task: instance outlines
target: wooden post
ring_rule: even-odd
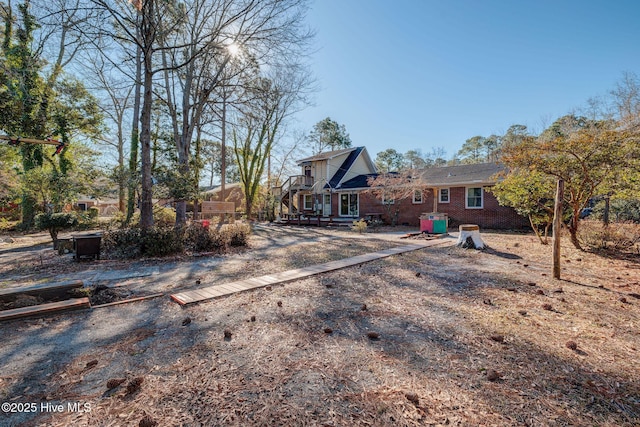
[[[561,238],[562,212],[562,208],[564,196],[564,181],[558,178],[555,202],[553,224],[553,277],[556,279],[560,279],[561,274],[560,257],[561,246],[560,242]]]

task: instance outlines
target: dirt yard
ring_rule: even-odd
[[[95,426],[227,426],[231,425],[340,426],[640,426],[640,259],[619,260],[577,251],[563,243],[563,280],[551,278],[551,247],[540,245],[533,235],[482,233],[489,248],[482,251],[459,249],[447,243],[282,285],[265,288],[183,308],[170,301],[168,296],[139,302],[0,324],[3,344],[0,348],[0,401],[12,404],[0,416],[0,425]],[[311,229],[264,228],[254,233],[248,251],[204,260],[149,260],[130,267],[157,265],[160,273],[118,285],[167,292],[232,281],[412,243],[395,237]],[[65,261],[47,263],[48,252],[17,252],[23,261],[12,261],[9,252],[1,247],[0,273],[5,277],[26,277],[34,282],[88,268],[108,268],[109,260],[78,265]],[[41,276],[28,271],[28,261],[43,268]],[[118,262],[115,268],[128,268]]]

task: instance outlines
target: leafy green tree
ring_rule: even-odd
[[[11,7],[3,8],[4,32],[0,62],[0,107],[2,111],[0,118],[0,127],[10,135],[23,136],[39,139],[47,137],[47,127],[48,107],[51,89],[47,85],[41,74],[44,63],[32,49],[34,35],[37,25],[35,18],[29,11],[29,2],[26,1],[18,6],[21,20],[19,25],[16,29]],[[44,146],[33,144],[20,144],[19,149],[21,157],[22,168],[25,172],[41,166],[44,158]],[[32,228],[35,214],[35,201],[29,193],[22,193],[22,227]]]
[[[481,136],[474,136],[474,137],[467,139],[461,148],[457,153],[457,157],[459,157],[461,162],[466,164],[471,163],[481,163],[486,161],[486,151],[485,146],[486,142],[486,138]]]
[[[351,147],[352,142],[348,134],[344,125],[340,125],[328,117],[315,124],[308,138],[312,145],[315,153],[319,153],[327,149],[334,150]]]
[[[72,228],[78,225],[78,219],[75,213],[40,213],[35,218],[35,224],[37,228],[44,230],[48,230],[53,241],[54,249],[58,248],[58,235],[60,231]]]
[[[26,1],[17,7],[21,17],[20,25],[14,28],[14,19],[10,5],[2,9],[5,28],[0,65],[0,104],[4,112],[0,117],[0,127],[12,136],[44,139],[53,134],[65,144],[80,136],[95,136],[100,130],[101,116],[98,111],[96,102],[80,82],[71,78],[64,78],[59,62],[52,64],[50,75],[45,77],[46,62],[39,57],[40,50],[34,48],[34,34],[38,27],[35,17],[29,12],[30,2]],[[17,146],[21,157],[22,195],[22,227],[28,228],[32,226],[39,198],[44,210],[50,203],[58,211],[75,196],[74,192],[87,186],[93,180],[86,180],[88,171],[92,170],[91,165],[83,165],[84,171],[77,174],[77,180],[71,176],[74,162],[67,147],[52,159],[53,147],[24,143]],[[59,50],[62,56],[64,48]]]
[[[390,148],[378,153],[375,160],[375,165],[379,172],[387,173],[388,172],[396,172],[404,169],[405,161],[405,157],[400,153],[392,148]]]
[[[512,170],[507,174],[494,186],[487,190],[495,195],[500,205],[512,207],[519,214],[528,218],[532,228],[542,244],[548,244],[548,232],[553,222],[554,210],[554,195],[555,183],[552,177],[537,171],[524,168],[517,168]]]
[[[629,161],[627,155],[628,136],[626,132],[617,128],[614,121],[596,121],[573,115],[567,115],[557,120],[537,138],[524,138],[518,143],[502,147],[502,161],[513,169],[519,168],[543,174],[565,182],[565,202],[572,215],[567,224],[571,242],[577,249],[582,249],[577,236],[580,214],[590,199],[617,177],[617,171],[628,167]]]
[[[407,151],[404,155],[404,163],[408,168],[413,169],[423,169],[429,166],[429,165],[425,157],[419,149],[416,149]]]

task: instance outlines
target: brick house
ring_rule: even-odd
[[[203,192],[205,202],[206,201],[222,201],[233,202],[235,207],[235,211],[240,211],[244,209],[245,199],[241,183],[226,183],[224,195],[221,194],[221,185],[215,186]]]
[[[377,171],[365,147],[355,147],[320,154],[300,160],[298,164],[302,169],[302,174],[290,177],[283,186],[275,190],[275,194],[280,197],[281,212],[296,215],[330,217],[334,220],[350,221],[360,218],[380,217],[387,223],[391,221],[382,202],[369,192],[368,178],[377,176]],[[431,168],[420,171],[420,179],[428,191],[414,191],[413,197],[402,200],[394,200],[394,211],[399,210],[397,223],[418,226],[420,214],[438,212],[448,214],[450,226],[466,223],[478,224],[481,228],[506,229],[528,228],[528,221],[509,207],[500,206],[494,196],[485,190],[496,183],[495,175],[505,168],[497,163],[484,163]]]

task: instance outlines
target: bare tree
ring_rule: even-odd
[[[132,109],[133,95],[134,88],[127,79],[120,74],[114,73],[112,68],[106,63],[103,56],[94,54],[85,56],[85,61],[91,65],[92,72],[87,74],[88,82],[92,83],[93,89],[97,92],[102,94],[100,104],[101,111],[107,119],[111,130],[106,137],[100,139],[100,143],[114,149],[116,154],[115,160],[117,165],[112,172],[112,177],[118,186],[118,208],[120,212],[125,213],[126,192],[130,174],[126,164],[126,146],[128,129],[125,124],[125,120]]]
[[[296,57],[310,35],[301,25],[306,6],[306,0],[272,0],[254,1],[220,0],[216,1],[202,0],[193,0],[184,3],[183,13],[174,18],[180,25],[176,32],[162,31],[163,37],[159,38],[162,46],[162,64],[164,72],[165,100],[172,120],[179,172],[185,176],[189,176],[191,149],[191,144],[195,130],[202,124],[204,112],[217,88],[224,84],[225,71],[236,53],[240,52],[248,66],[256,68],[258,64],[268,64],[284,52],[290,57]],[[178,200],[176,206],[176,226],[186,221],[186,200]],[[222,102],[222,106],[225,110],[228,103]],[[180,48],[170,49],[173,45]]]
[[[244,105],[241,114],[241,118],[233,128],[233,135],[234,151],[237,161],[246,201],[246,212],[247,218],[251,216],[254,203],[264,176],[265,168],[275,145],[282,133],[283,127],[288,117],[299,110],[301,106],[305,104],[305,90],[309,85],[308,75],[301,72],[291,67],[284,67],[272,70],[270,78],[257,78],[252,87],[248,88],[250,102]]]
[[[366,191],[378,199],[383,205],[390,220],[392,225],[395,226],[399,215],[401,201],[412,197],[416,191],[425,192],[428,188],[415,170],[406,170],[401,172],[389,172],[383,173],[369,177],[367,181],[369,187]]]

